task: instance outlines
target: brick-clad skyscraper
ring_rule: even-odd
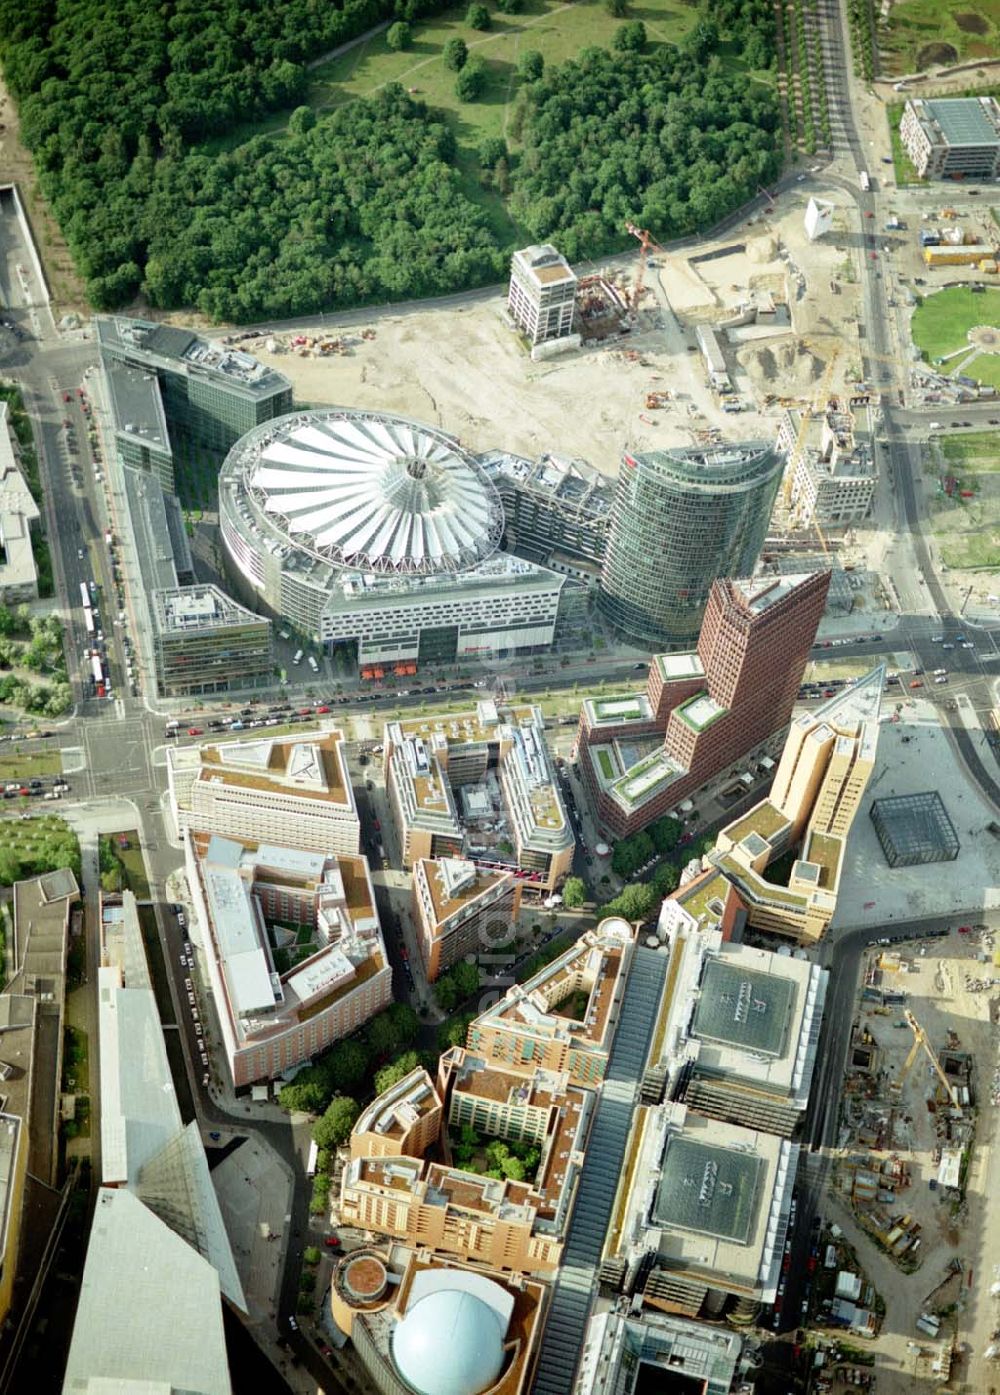
[[[701,786],[787,725],[826,601],[830,572],[798,576],[715,581],[711,589],[696,652],[655,656],[651,662],[647,693],[627,702],[588,700],[582,707],[579,737],[580,766],[602,825],[615,837],[631,835],[684,800]],[[626,764],[632,740],[663,732],[663,746]]]

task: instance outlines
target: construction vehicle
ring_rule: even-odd
[[[648,410],[655,410],[663,408],[667,406],[671,398],[671,394],[667,391],[651,391],[646,394],[645,405]]]
[[[951,1104],[956,1110],[961,1109],[961,1104],[956,1090],[942,1068],[924,1030],[908,1008],[903,1014],[914,1036],[913,1043],[897,1079],[891,1086],[891,1090],[896,1094],[900,1093],[919,1050],[923,1049],[944,1089]]]

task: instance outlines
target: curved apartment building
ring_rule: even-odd
[[[770,444],[756,443],[705,448],[676,448],[624,456],[614,502],[600,580],[600,606],[609,620],[630,638],[649,646],[687,643],[697,637],[710,587],[715,578],[751,575],[764,542],[783,468],[783,458]]]

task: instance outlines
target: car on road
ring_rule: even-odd
[[[335,1249],[341,1247],[341,1242],[339,1236],[333,1235],[325,1237],[324,1244],[326,1247]]]
[[[290,1330],[294,1332],[298,1332],[298,1324],[296,1319],[293,1315],[289,1315],[287,1320]]]
[[[327,714],[330,710],[329,706],[325,705],[318,705],[315,709],[316,714]]]
[[[969,925],[961,925],[957,927],[958,934],[967,934],[971,933],[972,927]]]
[[[195,727],[189,727],[187,730],[187,734],[192,737],[203,735],[202,729]]]

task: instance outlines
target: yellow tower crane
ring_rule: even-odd
[[[833,373],[840,354],[840,347],[834,347],[827,362],[820,384],[811,403],[803,410],[795,444],[789,455],[784,478],[783,495],[786,515],[791,525],[791,499],[797,465],[805,450],[808,431],[812,418],[825,411],[828,401]],[[812,522],[826,560],[830,561],[830,550],[820,525],[814,513]]]
[[[910,1010],[905,1010],[904,1017],[914,1036],[914,1041],[896,1080],[892,1086],[893,1092],[900,1093],[918,1052],[922,1048],[928,1057],[953,1107],[957,1109],[962,1107],[955,1088],[944,1072],[928,1039],[925,1031]]]

